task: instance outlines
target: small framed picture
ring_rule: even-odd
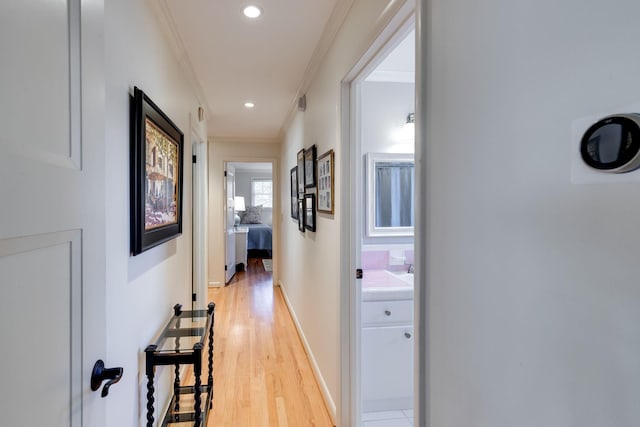
[[[304,150],[304,188],[312,188],[316,186],[316,163],[316,145],[312,145],[309,149]]]
[[[297,153],[297,179],[298,193],[304,193],[305,191],[305,150],[303,149]]]
[[[329,150],[317,159],[318,181],[318,185],[317,190],[318,194],[317,207],[318,212],[322,212],[332,214],[334,213],[334,150]]]
[[[299,231],[304,232],[305,230],[305,224],[304,217],[305,219],[304,210],[304,199],[299,199],[297,200],[298,212],[298,227]]]
[[[291,213],[291,217],[297,220],[299,213],[297,200],[298,200],[297,194],[298,192],[298,183],[297,170],[297,166],[292,168],[290,172],[291,187],[290,192]]]
[[[316,232],[316,207],[315,194],[305,194],[304,201],[304,212],[305,222],[304,227],[312,232]]]

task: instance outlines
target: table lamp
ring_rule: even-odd
[[[235,213],[234,220],[234,227],[235,225],[236,229],[240,222],[240,217],[238,213],[239,212],[245,211],[245,201],[243,196],[235,196],[234,201],[234,209]]]

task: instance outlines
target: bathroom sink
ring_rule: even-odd
[[[413,274],[402,272],[393,272],[386,270],[366,270],[362,282],[362,301],[385,300],[413,299]]]
[[[413,285],[414,281],[414,275],[413,273],[401,272],[391,272],[392,274],[407,283],[411,285]]]

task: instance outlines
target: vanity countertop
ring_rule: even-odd
[[[362,285],[362,301],[392,300],[413,299],[413,274],[391,272],[387,270],[365,270],[363,274]]]

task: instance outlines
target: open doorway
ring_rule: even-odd
[[[273,253],[274,185],[274,170],[271,162],[225,162],[226,175],[225,184],[225,259],[226,283],[230,282],[236,273],[240,273],[244,271],[251,265],[269,272],[273,271]]]
[[[346,104],[349,114],[349,146],[351,174],[351,221],[350,270],[356,272],[349,281],[350,297],[350,367],[351,371],[350,400],[351,425],[366,427],[376,425],[413,426],[414,380],[416,376],[414,365],[415,340],[414,335],[414,240],[416,179],[414,158],[415,146],[415,15],[407,8],[402,10],[360,62],[361,66],[345,80]]]

